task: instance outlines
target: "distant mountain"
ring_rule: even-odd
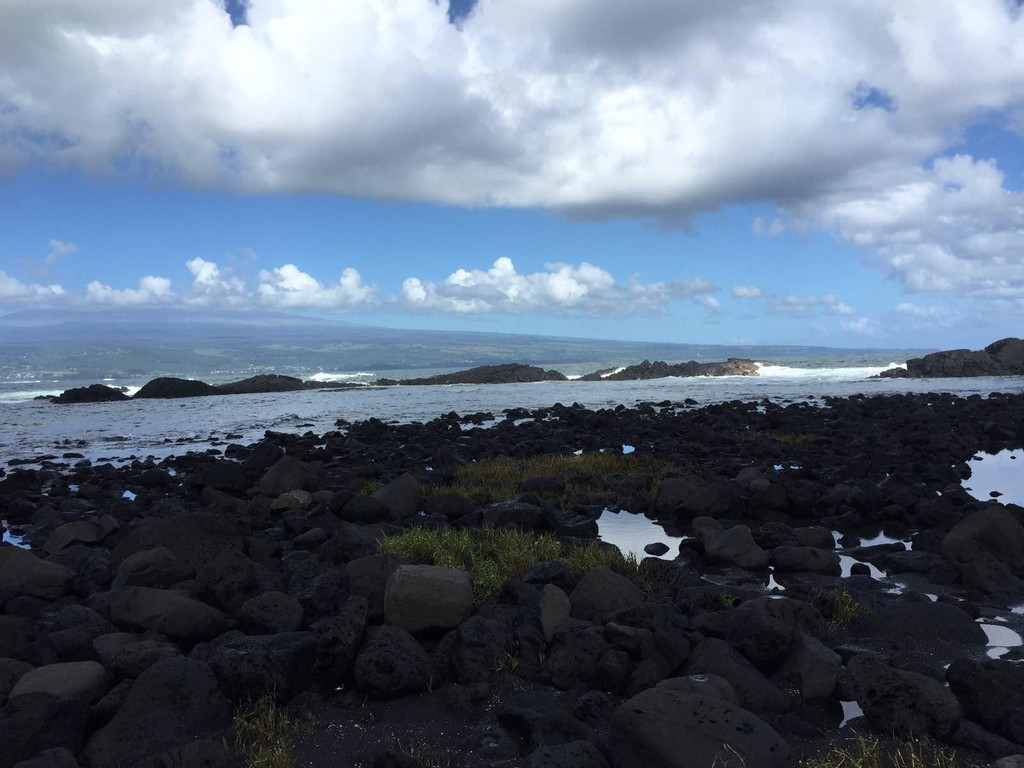
[[[264,371],[306,377],[315,372],[449,370],[511,362],[549,367],[623,365],[649,360],[680,362],[690,360],[717,361],[732,357],[768,360],[818,357],[843,352],[820,347],[768,346],[728,346],[635,342],[462,331],[435,331],[384,328],[282,313],[254,311],[215,312],[194,310],[169,310],[25,311],[0,316],[0,374],[39,372],[39,378],[58,378],[65,381],[152,378],[159,375],[195,376],[214,383]]]

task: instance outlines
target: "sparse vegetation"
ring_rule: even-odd
[[[367,496],[371,495],[383,487],[383,483],[378,479],[367,480],[359,489],[357,494]]]
[[[859,617],[871,611],[870,607],[857,601],[845,588],[829,591],[816,588],[811,591],[809,596],[813,605],[819,609],[828,621],[827,626],[828,633],[833,633],[850,625]]]
[[[746,430],[734,433],[735,439],[740,442],[752,443],[763,447],[772,449],[780,447],[791,448],[806,448],[812,446],[818,439],[818,435],[811,433],[793,433],[775,430]]]
[[[488,527],[478,529],[445,527],[432,529],[415,527],[398,535],[386,537],[379,542],[380,551],[411,562],[468,570],[472,576],[475,600],[479,603],[497,602],[507,581],[520,578],[531,565],[541,561],[558,561],[575,573],[584,573],[601,564],[621,574],[638,574],[640,567],[635,557],[622,555],[619,550],[594,543],[564,545],[552,534]]]
[[[303,718],[294,718],[276,706],[274,695],[268,693],[255,701],[238,706],[235,711],[233,724],[236,747],[243,757],[245,768],[294,768],[295,764],[291,747],[293,737],[311,728],[310,720]]]
[[[549,489],[533,488],[538,495],[559,499],[576,499],[586,496],[610,494],[617,490],[621,477],[638,478],[638,490],[653,494],[659,481],[678,472],[672,463],[644,454],[624,454],[611,452],[586,452],[581,454],[548,454],[525,458],[498,457],[460,466],[455,470],[453,482],[436,486],[428,491],[428,495],[458,494],[484,502],[509,498],[524,492],[528,481],[542,477],[558,477],[564,482],[564,487],[556,485]]]
[[[904,741],[881,741],[875,738],[861,736],[854,739],[844,748],[834,748],[822,755],[803,762],[803,768],[954,768],[958,764],[955,751],[939,746],[927,739],[908,739]]]

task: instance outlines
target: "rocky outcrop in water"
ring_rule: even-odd
[[[606,380],[610,381],[641,380],[671,377],[720,376],[759,376],[756,362],[746,359],[730,358],[726,361],[705,363],[694,361],[672,364],[659,361],[651,362],[646,360],[636,365],[628,366],[618,372],[597,371],[582,377],[583,381],[595,381]]]
[[[964,349],[942,351],[908,360],[906,369],[900,368],[889,369],[879,374],[880,378],[945,378],[1024,375],[1024,340],[1011,337],[993,343],[983,350],[975,351]]]
[[[202,381],[169,377],[160,377],[145,384],[133,397],[137,399],[161,399],[184,398],[207,396],[217,394],[216,388]]]
[[[515,363],[498,365],[481,366],[458,372],[423,378],[406,379],[398,381],[387,379],[376,381],[380,385],[393,385],[397,384],[406,386],[468,384],[490,384],[529,383],[545,381],[567,381],[566,377],[557,371],[544,369],[534,366]]]
[[[128,400],[129,398],[122,389],[98,384],[94,384],[86,387],[74,388],[65,391],[50,401],[55,403],[62,404],[109,402]]]

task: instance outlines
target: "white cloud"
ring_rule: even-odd
[[[346,267],[337,283],[325,285],[293,264],[286,264],[271,271],[261,270],[259,274],[259,284],[256,290],[256,299],[262,304],[275,307],[299,309],[317,309],[331,311],[341,311],[352,308],[373,305],[376,301],[377,287],[364,285],[359,271]]]
[[[769,298],[773,298],[775,294],[759,287],[742,285],[737,285],[732,288],[732,294],[735,298],[746,299]]]
[[[19,265],[29,273],[35,280],[46,280],[54,277],[54,267],[61,259],[78,251],[78,246],[73,243],[52,239],[48,243],[46,255],[38,261],[30,257],[26,257],[19,260]]]
[[[137,288],[117,289],[95,280],[87,285],[84,292],[85,303],[118,306],[122,307],[143,306],[164,303],[168,303],[174,299],[171,289],[171,282],[167,278],[155,276],[145,276],[139,280]]]
[[[245,281],[240,278],[231,276],[227,270],[219,267],[216,263],[196,257],[186,262],[186,267],[193,276],[191,292],[187,298],[189,304],[215,304],[219,306],[235,306],[243,304],[247,301]]]
[[[851,316],[857,313],[850,305],[840,301],[833,293],[828,293],[818,296],[801,297],[795,294],[790,294],[784,297],[773,307],[773,311],[784,314],[795,316],[807,316],[818,313],[822,313],[833,316]]]
[[[41,0],[0,5],[0,165],[12,168],[29,160],[93,169],[133,166],[160,170],[189,184],[257,192],[317,191],[473,205],[543,206],[589,216],[632,215],[675,221],[695,212],[744,201],[798,202],[816,198],[823,189],[850,189],[861,170],[883,167],[914,168],[946,147],[963,123],[981,111],[1018,109],[1024,100],[1024,19],[1007,0],[845,0],[742,0],[719,4],[653,0],[639,9],[620,0],[482,0],[458,29],[447,21],[445,4],[431,0],[250,0],[247,26],[233,28],[222,8],[210,0],[166,0],[159,2]]]
[[[939,158],[927,169],[902,169],[865,173],[863,183],[856,188],[837,191],[817,201],[803,205],[796,214],[818,226],[832,231],[843,241],[875,250],[877,264],[898,279],[907,292],[948,292],[979,299],[1024,299],[1024,193],[1007,190],[996,162],[959,155]]]
[[[1,270],[0,271],[0,302],[11,302],[32,301],[43,302],[64,296],[66,292],[63,287],[57,284],[46,285],[38,284],[27,284]]]
[[[545,271],[526,274],[519,274],[510,258],[502,257],[487,271],[458,269],[439,284],[412,277],[405,280],[402,287],[402,297],[407,308],[416,310],[467,314],[486,313],[518,314],[522,313],[607,315],[658,314],[664,312],[672,301],[687,300],[715,310],[720,305],[713,295],[718,287],[698,278],[684,279],[667,282],[643,283],[635,276],[624,284],[617,283],[609,272],[585,261],[576,266],[559,263],[545,264]]]

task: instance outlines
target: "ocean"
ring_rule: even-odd
[[[159,457],[206,449],[214,443],[255,441],[267,430],[322,433],[334,429],[338,418],[353,422],[373,417],[390,422],[426,421],[453,410],[460,414],[487,412],[499,418],[503,409],[521,407],[531,409],[560,403],[602,408],[689,398],[703,404],[733,400],[812,401],[827,396],[871,395],[904,392],[951,392],[966,395],[1024,391],[1024,377],[907,380],[868,378],[884,369],[905,362],[868,354],[848,354],[760,363],[760,376],[673,378],[640,381],[546,382],[524,384],[388,387],[222,396],[190,399],[134,401],[60,406],[30,399],[38,394],[55,394],[63,389],[62,382],[0,381],[0,461],[22,460],[45,454],[79,453],[89,458],[122,461],[149,456]],[[369,381],[381,374],[394,377],[431,375],[440,371],[419,369],[406,371],[310,371],[305,376],[322,381]],[[603,366],[594,365],[549,366],[573,377]],[[107,382],[111,385],[138,387],[148,378]]]

